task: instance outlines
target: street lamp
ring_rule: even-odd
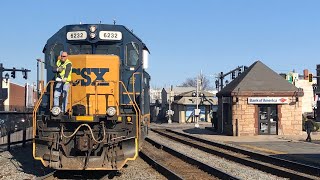
[[[194,110],[195,120],[195,127],[198,128],[199,128],[199,124],[198,119],[200,114],[199,103],[198,99],[199,97],[199,83],[202,81],[197,78],[196,89],[196,109]]]

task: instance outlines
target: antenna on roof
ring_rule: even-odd
[[[113,19],[113,23],[115,26],[116,22],[116,19]]]

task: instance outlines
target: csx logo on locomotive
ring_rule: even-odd
[[[90,85],[94,86],[96,81],[99,80],[99,81],[103,81],[106,80],[102,77],[106,74],[105,73],[109,72],[109,68],[74,68],[72,69],[72,73],[74,73],[81,76],[83,78],[80,82],[82,83],[79,85],[84,86],[90,86]],[[93,80],[93,82],[90,76],[92,72],[94,74],[96,75],[96,79]],[[105,86],[109,84],[107,83],[103,83],[105,84],[99,84],[100,86],[103,85]]]

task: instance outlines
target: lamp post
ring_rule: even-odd
[[[4,70],[3,65],[4,64],[0,63],[0,111],[4,111],[4,107],[3,100],[4,102],[3,97],[2,85],[3,77],[3,72]]]
[[[172,86],[171,86],[169,94],[169,110],[167,111],[168,119],[168,124],[171,124],[172,122],[171,116],[172,116],[174,112],[172,111],[171,107],[173,95],[173,90],[172,92],[173,88]]]
[[[196,91],[196,109],[194,110],[195,118],[195,127],[198,128],[199,128],[199,114],[200,116],[199,102],[198,97],[199,99],[199,83],[200,81],[197,76]]]

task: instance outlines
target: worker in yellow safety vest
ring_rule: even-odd
[[[67,109],[66,109],[68,101],[68,93],[70,86],[71,77],[72,69],[72,64],[70,60],[68,60],[68,56],[67,52],[62,52],[61,54],[61,58],[56,62],[56,66],[57,67],[52,70],[56,73],[56,78],[55,80],[56,82],[54,94],[54,107],[52,110],[52,112],[55,107],[56,112],[58,108],[58,115],[61,111],[62,113],[66,113]],[[62,108],[61,110],[57,107],[60,107],[59,98],[60,100],[61,92],[63,97],[62,104]]]

